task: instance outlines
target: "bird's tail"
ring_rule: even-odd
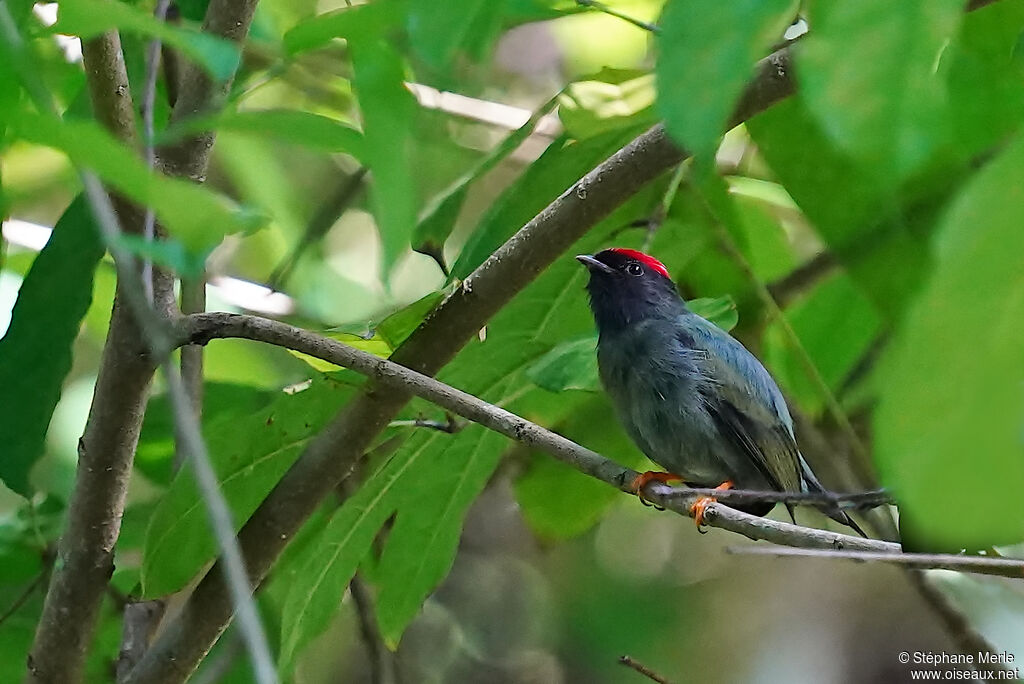
[[[868,536],[848,513],[835,504],[824,503],[816,506],[820,511],[831,519],[841,524],[848,526],[864,538],[868,538]],[[827,493],[827,491],[813,473],[801,454],[799,458],[803,479],[807,490],[812,492]]]

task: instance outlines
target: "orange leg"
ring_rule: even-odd
[[[690,510],[694,517],[696,524],[699,530],[703,525],[705,512],[709,504],[716,502],[715,497],[701,497],[692,505]],[[714,489],[722,491],[732,489],[734,485],[731,481],[725,481]]]
[[[630,484],[630,490],[637,495],[641,502],[646,506],[653,505],[643,496],[643,490],[650,482],[659,482],[665,484],[676,482],[683,483],[683,478],[677,474],[665,472],[647,471],[638,475]]]

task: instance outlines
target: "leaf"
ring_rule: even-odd
[[[157,216],[173,235],[192,252],[199,252],[218,244],[225,234],[251,229],[257,225],[258,218],[232,206],[228,200],[204,186],[152,172],[129,148],[120,144],[95,122],[61,120],[46,116],[23,114],[11,120],[16,134],[24,140],[57,149],[65,153],[76,164],[92,170],[106,183],[140,204],[152,207]]]
[[[348,123],[310,112],[288,109],[265,109],[227,112],[207,117],[190,117],[165,132],[160,138],[163,143],[179,139],[183,136],[213,129],[232,131],[265,137],[287,143],[300,145],[324,151],[348,154],[360,160],[365,154],[362,134]]]
[[[351,385],[343,385],[327,379],[318,379],[307,389],[292,395],[282,394],[267,408],[240,418],[231,416],[214,426],[206,436],[221,490],[233,514],[235,529],[239,529],[299,455],[306,443],[322,428],[354,390]],[[158,506],[147,531],[141,577],[143,598],[155,598],[180,590],[217,554],[217,546],[209,531],[206,509],[196,486],[190,469],[186,467],[177,475]]]
[[[380,528],[395,510],[397,498],[396,489],[403,476],[433,442],[443,437],[441,433],[424,431],[371,477],[332,517],[317,543],[312,545],[301,570],[297,572],[282,611],[280,667],[282,672],[290,671],[296,657],[303,647],[325,628],[335,612],[353,575],[369,549]]]
[[[559,108],[558,115],[569,135],[579,141],[615,129],[643,124],[652,125],[657,121],[654,112],[655,91],[653,75],[645,71],[606,68],[593,76],[570,84],[558,99]]]
[[[152,481],[162,485],[169,484],[173,476],[174,442],[174,421],[167,395],[163,393],[152,397],[148,401],[133,464]],[[204,431],[211,431],[219,425],[226,425],[229,418],[238,419],[248,416],[266,407],[275,397],[276,393],[260,387],[207,380],[203,386],[203,405],[202,420]]]
[[[589,334],[579,339],[559,344],[528,367],[526,374],[529,379],[538,386],[549,391],[556,392],[571,390],[600,391],[601,387],[596,360],[597,335]]]
[[[416,221],[417,195],[409,155],[413,144],[412,127],[416,106],[414,96],[404,87],[403,66],[400,56],[384,41],[371,38],[350,41],[354,71],[353,86],[358,96],[364,124],[366,163],[371,172],[371,198],[383,249],[385,272],[389,271],[399,256],[408,249]]]
[[[561,540],[578,536],[593,527],[614,502],[621,499],[617,489],[586,475],[544,453],[532,451],[528,467],[515,481],[515,497],[524,518],[534,532],[544,539]],[[617,419],[607,398],[602,395],[591,395],[554,428],[558,433],[613,458],[628,467],[640,467],[647,460],[629,440]]]
[[[422,459],[404,478],[407,483],[417,482],[415,505],[402,507],[390,532],[380,560],[378,581],[381,588],[377,603],[377,616],[382,637],[391,648],[396,648],[403,631],[416,615],[422,603],[447,574],[453,564],[464,517],[470,505],[481,492],[497,466],[506,437],[477,425],[470,425],[442,451],[428,459]]]
[[[397,349],[405,340],[443,300],[450,292],[450,288],[445,290],[429,293],[418,300],[387,316],[380,323],[375,326],[377,334],[393,349]]]
[[[738,313],[735,301],[729,295],[721,297],[709,298],[700,298],[688,301],[687,305],[692,312],[708,320],[724,331],[730,331],[738,324]]]
[[[120,233],[114,242],[116,246],[127,251],[135,256],[150,260],[155,263],[173,270],[180,277],[196,277],[201,275],[205,267],[206,259],[212,250],[205,250],[197,254],[189,254],[181,243],[171,237],[159,240],[148,240],[144,237],[133,233]]]
[[[71,367],[73,345],[91,301],[94,272],[105,250],[100,244],[87,201],[80,195],[70,205],[57,223],[47,243],[36,258],[23,282],[11,315],[11,323],[0,343],[0,419],[0,434],[4,435],[4,454],[0,461],[0,477],[9,488],[26,497],[33,495],[28,473],[43,452],[49,422],[60,396],[63,382]]]
[[[668,0],[660,21],[661,31],[657,38],[660,53],[655,70],[657,85],[657,109],[665,121],[666,129],[682,145],[697,155],[713,151],[757,62],[781,36],[795,15],[798,3],[793,0],[721,0],[709,3],[698,0]]]
[[[239,49],[234,43],[204,32],[175,26],[158,20],[152,15],[130,4],[113,0],[61,0],[57,22],[51,27],[50,32],[57,34],[77,35],[83,39],[87,39],[112,29],[140,34],[158,39],[165,44],[175,47],[209,72],[216,80],[225,81],[233,75],[239,63]]]
[[[336,38],[350,39],[368,36],[379,36],[396,26],[402,15],[404,3],[393,0],[380,0],[375,2],[345,7],[334,11],[318,15],[296,25],[285,34],[283,41],[286,52],[291,56],[326,45]]]
[[[1019,43],[1024,21],[1024,4],[999,2],[971,12],[963,16],[960,34],[944,53],[942,59],[949,62],[947,83],[953,141],[966,157],[970,158],[995,146],[1020,125],[1020,113],[1024,108],[1024,66]]]
[[[814,28],[797,48],[801,95],[823,130],[845,151],[880,177],[903,178],[921,167],[949,135],[944,76],[948,62],[939,57],[958,29],[964,3],[960,0],[862,0],[851,2],[831,0],[816,3],[810,20]]]
[[[441,4],[428,0],[410,0],[406,21],[411,47],[432,69],[447,75],[457,57],[463,56],[476,61],[483,60],[500,31],[504,0],[455,0]]]
[[[557,96],[537,109],[525,124],[505,137],[500,144],[466,173],[431,201],[424,210],[413,232],[412,245],[414,250],[432,257],[447,275],[448,269],[444,259],[443,250],[444,244],[454,227],[468,193],[468,187],[494,168],[526,140],[542,118],[553,109],[557,102]]]
[[[1020,227],[1020,207],[1024,205],[1024,137],[1019,136],[965,186],[934,235],[935,266],[928,283],[909,311],[884,359],[885,382],[874,418],[877,460],[883,484],[893,492],[901,507],[901,524],[908,520],[928,546],[959,549],[1015,542],[1024,538],[1024,453],[1024,345],[1024,232]],[[970,514],[957,504],[970,499]],[[966,492],[985,492],[982,496],[968,496]]]

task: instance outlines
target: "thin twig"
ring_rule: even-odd
[[[600,12],[627,22],[632,25],[655,34],[659,34],[661,30],[659,26],[636,18],[623,13],[597,0],[576,0],[577,5],[587,8],[591,8]]]
[[[449,434],[455,434],[461,431],[466,425],[456,420],[453,415],[447,413],[445,422],[426,419],[421,417],[413,420],[405,420],[391,421],[388,427],[406,427],[425,428]]]
[[[840,266],[839,262],[831,252],[823,251],[795,269],[785,276],[767,285],[767,290],[780,308],[784,308],[800,295],[810,290],[823,280],[837,271]]]
[[[823,492],[784,492],[749,490],[721,490],[710,488],[686,488],[676,489],[662,495],[667,498],[678,496],[710,496],[723,503],[744,503],[767,502],[795,504],[833,504],[843,509],[868,509],[895,503],[891,496],[883,489],[849,493]]]
[[[670,680],[664,677],[645,665],[635,660],[626,654],[617,659],[619,663],[626,666],[651,680],[660,684],[671,684]]]
[[[36,576],[15,599],[7,609],[0,616],[0,627],[19,610],[29,599],[32,595],[44,582],[48,574],[48,568],[43,568]]]
[[[392,652],[387,648],[381,635],[375,615],[373,600],[358,573],[349,582],[349,591],[354,603],[360,627],[360,631],[370,665],[371,684],[395,684],[396,680],[395,662]]]
[[[757,555],[779,557],[818,558],[864,562],[882,562],[919,569],[939,569],[1015,578],[1024,578],[1024,560],[959,554],[893,553],[870,551],[839,549],[831,550],[777,546],[759,546],[728,547],[725,552],[740,555]]]
[[[142,103],[142,114],[144,134],[144,160],[148,168],[153,169],[156,160],[154,144],[154,114],[156,87],[161,51],[161,40],[157,36],[146,45],[145,76]],[[143,281],[148,302],[153,303],[153,262],[148,256],[143,263]],[[144,221],[143,237],[148,242],[155,240],[155,212],[147,206]],[[158,0],[154,13],[156,21],[161,22],[165,20],[171,0]]]

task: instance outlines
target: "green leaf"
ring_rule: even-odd
[[[528,467],[515,481],[515,496],[524,518],[534,532],[544,539],[557,540],[567,539],[582,534],[595,525],[614,502],[621,499],[617,489],[584,474],[544,453],[532,452]],[[640,467],[646,460],[626,435],[613,411],[608,399],[602,395],[589,395],[586,401],[555,426],[558,433],[587,446],[629,467]]]
[[[869,301],[846,274],[839,273],[821,283],[806,295],[792,304],[785,312],[786,319],[804,350],[834,394],[838,394],[839,389],[881,331],[881,319]],[[817,386],[808,376],[802,359],[778,321],[772,321],[765,331],[762,348],[762,359],[775,377],[802,410],[812,415],[820,415],[826,408],[824,397]]]
[[[191,117],[170,129],[161,136],[161,142],[173,141],[187,135],[214,129],[250,134],[330,152],[348,154],[360,160],[365,154],[362,134],[348,123],[310,112],[288,109],[266,109],[225,112],[217,116],[205,117]]]
[[[899,179],[920,168],[949,135],[944,74],[949,62],[939,57],[956,32],[965,4],[960,0],[860,0],[856,2],[829,0],[815,4],[810,21],[814,28],[797,48],[801,95],[825,132],[844,150],[878,176]]]
[[[597,335],[589,334],[579,339],[559,344],[528,367],[526,375],[536,385],[549,391],[556,392],[571,390],[600,391],[601,387],[596,361]]]
[[[386,463],[334,514],[324,530],[318,543],[312,545],[301,570],[297,572],[282,611],[281,650],[279,664],[283,672],[289,672],[296,656],[316,635],[323,631],[336,611],[347,587],[359,564],[367,553],[380,528],[394,512],[399,494],[397,490],[404,474],[416,463],[433,443],[443,437],[441,433],[423,431],[409,445]]]
[[[478,61],[485,58],[501,27],[504,0],[454,0],[441,4],[428,0],[410,0],[406,21],[411,47],[429,66],[446,75],[456,58],[463,57]]]
[[[353,86],[358,96],[364,124],[366,163],[371,172],[371,197],[383,248],[385,272],[389,271],[397,259],[410,245],[410,239],[416,222],[417,196],[410,156],[413,143],[412,126],[416,108],[415,98],[404,86],[403,62],[397,52],[382,40],[363,38],[350,41],[354,71]]]
[[[998,2],[964,15],[959,36],[943,54],[943,61],[949,60],[948,81],[948,100],[951,110],[952,140],[969,159],[996,145],[1021,123],[1020,111],[1024,111],[1024,65],[1019,43],[1024,23],[1024,3]]]
[[[385,317],[376,327],[376,332],[392,349],[396,349],[423,321],[441,302],[450,292],[450,288],[425,295],[420,299]]]
[[[33,494],[28,478],[33,465],[43,453],[45,437],[52,413],[60,397],[62,384],[72,364],[72,347],[91,301],[94,272],[104,250],[99,241],[88,203],[80,196],[74,200],[57,223],[48,242],[36,258],[21,287],[11,315],[11,323],[0,343],[0,419],[0,434],[4,435],[4,454],[0,461],[0,477],[9,488],[27,498]]]
[[[239,49],[234,43],[201,31],[178,27],[158,20],[151,14],[134,5],[114,0],[61,0],[58,21],[50,29],[51,33],[74,35],[87,39],[112,29],[139,34],[159,39],[165,44],[175,47],[205,69],[216,79],[222,81],[230,78],[237,68],[239,60]]]
[[[723,330],[728,332],[738,324],[738,312],[735,301],[727,295],[722,297],[708,298],[701,298],[687,301],[687,305],[692,312],[708,320]]]
[[[496,166],[521,145],[545,115],[553,109],[557,102],[557,97],[550,100],[536,110],[525,124],[508,135],[501,143],[470,170],[430,202],[424,210],[413,233],[412,244],[414,250],[432,257],[448,275],[448,270],[444,259],[443,250],[444,244],[454,227],[468,193],[469,187]]]
[[[326,45],[336,38],[350,39],[368,36],[379,36],[396,26],[401,18],[404,3],[393,0],[380,0],[375,2],[349,6],[311,18],[296,25],[285,34],[283,41],[286,52],[291,56]]]
[[[174,474],[173,463],[175,449],[174,432],[174,421],[167,395],[163,393],[152,397],[148,401],[133,464],[152,481],[162,485],[169,484]],[[229,418],[238,419],[252,414],[266,407],[278,394],[261,387],[208,380],[204,382],[202,419],[204,431],[210,431],[219,425],[226,425]]]
[[[653,75],[646,71],[614,69],[607,68],[593,76],[570,84],[558,99],[559,108],[558,115],[569,135],[579,141],[615,129],[643,124],[652,125],[657,121],[654,112],[655,91]]]
[[[958,197],[935,235],[935,267],[927,285],[909,312],[884,360],[885,380],[875,418],[876,456],[883,483],[900,503],[902,521],[910,521],[926,545],[960,549],[1015,542],[1024,538],[1024,439],[1024,345],[1024,233],[1020,225],[1020,209],[1024,204],[1024,137],[1019,136],[1002,153],[980,171]],[[969,498],[969,516],[956,502]],[[985,492],[979,497],[966,492]]]
[[[138,257],[150,260],[155,263],[173,270],[176,274],[182,277],[195,277],[201,275],[205,267],[206,259],[212,249],[208,249],[196,254],[189,253],[181,243],[172,238],[157,240],[148,240],[142,236],[131,233],[121,233],[113,243]]]
[[[211,456],[221,490],[233,512],[235,528],[239,529],[299,455],[305,445],[333,416],[341,404],[352,395],[355,388],[326,379],[318,379],[307,389],[292,395],[282,394],[268,408],[241,418],[231,416],[211,427],[207,437]],[[144,598],[154,598],[181,590],[217,553],[217,545],[209,531],[206,509],[189,468],[185,467],[175,478],[154,514],[147,533],[142,565],[142,588]]]
[[[795,15],[798,3],[793,0],[721,0],[709,3],[698,0],[668,0],[662,15],[658,43],[660,53],[655,70],[658,90],[657,108],[670,134],[687,149],[699,155],[713,151],[726,126],[746,83],[753,72],[756,61],[765,55],[773,43],[779,40]]]
[[[140,204],[152,207],[162,224],[191,251],[200,252],[218,244],[226,233],[253,229],[257,225],[258,217],[232,206],[228,200],[204,186],[178,179],[169,178],[150,170],[132,150],[122,145],[96,123],[85,121],[61,121],[53,117],[24,114],[13,118],[15,132],[21,139],[61,150],[76,164],[92,170],[106,183]]]
[[[377,615],[382,637],[391,648],[396,647],[406,627],[418,613],[422,603],[447,574],[453,564],[464,517],[470,505],[486,485],[498,463],[506,437],[477,425],[470,425],[438,455],[420,461],[405,477],[406,483],[417,483],[415,505],[403,506],[400,510],[381,556],[378,581],[381,588],[377,604]]]

